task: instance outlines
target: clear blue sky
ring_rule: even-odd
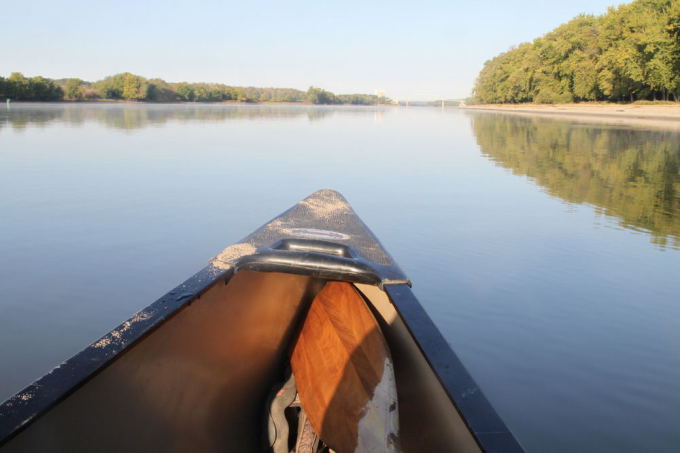
[[[0,76],[15,71],[54,78],[77,76],[86,80],[96,80],[111,74],[127,71],[150,77],[160,77],[168,81],[219,82],[235,85],[290,87],[304,89],[313,84],[338,93],[359,92],[371,93],[376,89],[384,89],[388,97],[403,99],[461,98],[469,95],[476,75],[486,60],[516,44],[534,39],[582,12],[600,14],[618,0],[585,0],[555,1],[527,0],[374,2],[347,0],[334,2],[328,1],[152,1],[105,0],[85,1],[3,0],[0,28]]]

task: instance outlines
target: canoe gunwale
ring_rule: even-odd
[[[256,253],[238,258],[232,267],[225,270],[210,264],[150,305],[119,325],[111,331],[0,405],[0,447],[17,435],[42,415],[88,382],[126,351],[208,290],[215,284],[222,282],[227,283],[238,271],[245,270],[305,275],[325,280],[336,280],[375,285],[381,288],[394,282],[381,280],[379,267],[362,258],[351,246],[324,241],[303,241],[295,239],[278,241],[270,247],[261,247]],[[342,252],[329,254],[320,252],[325,248]],[[410,281],[402,280],[398,282],[410,285]],[[299,249],[289,251],[291,244]]]

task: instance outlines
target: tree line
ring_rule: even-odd
[[[474,89],[474,101],[485,103],[513,103],[530,102],[545,103],[591,101],[631,102],[641,100],[669,100],[680,101],[680,0],[637,0],[629,4],[609,8],[608,12],[600,16],[581,15],[530,43],[524,43],[486,62],[478,76]]]
[[[7,78],[0,77],[0,99],[9,98],[15,100],[30,100],[53,101],[63,99],[64,93],[63,89],[53,81],[40,76],[28,78],[24,77],[21,73],[13,73]]]
[[[76,101],[99,100],[118,100],[160,102],[217,102],[232,101],[252,103],[259,102],[293,102],[317,104],[338,104],[371,105],[390,103],[389,99],[384,97],[364,94],[354,94],[338,95],[319,88],[311,87],[306,91],[289,88],[275,88],[241,87],[212,83],[170,83],[158,78],[152,79],[129,73],[116,74],[95,82],[89,82],[76,78],[53,80],[39,76],[28,78],[16,71],[6,78],[0,76],[0,99],[10,99],[20,101],[54,101],[65,100]]]

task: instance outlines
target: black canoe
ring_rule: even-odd
[[[398,398],[401,451],[492,452],[514,453],[523,450],[414,296],[407,277],[339,193],[323,189],[306,198],[235,245],[224,250],[203,269],[97,341],[0,405],[0,451],[5,452],[50,451],[69,452],[80,451],[117,452],[180,451],[215,452],[266,451],[266,427],[262,415],[288,361],[287,352],[312,301],[327,281],[350,282],[373,313],[391,353]]]

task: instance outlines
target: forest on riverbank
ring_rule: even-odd
[[[637,0],[631,3],[611,8],[601,16],[581,15],[530,43],[524,43],[486,62],[475,83],[474,100],[481,103],[564,103],[584,101],[632,102],[640,100],[672,100],[680,103],[680,0]]]
[[[382,96],[363,94],[337,94],[312,86],[306,91],[289,88],[240,87],[214,83],[170,83],[158,78],[152,79],[129,73],[116,74],[95,82],[89,82],[76,78],[70,78],[54,80],[39,76],[29,78],[16,71],[6,78],[0,76],[0,100],[9,99],[19,101],[76,101],[119,100],[147,102],[221,102],[230,101],[252,103],[276,102],[297,103],[371,105],[390,103],[389,99]]]

